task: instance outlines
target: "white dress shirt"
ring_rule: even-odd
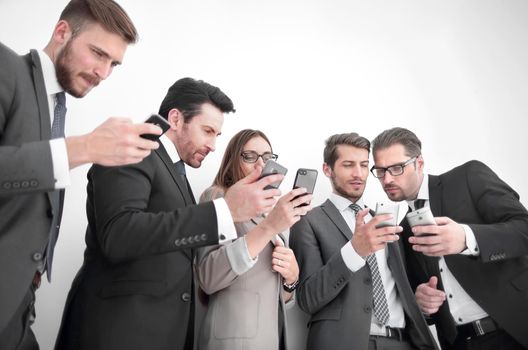
[[[66,146],[64,138],[58,138],[49,141],[50,146],[53,166],[53,171],[55,179],[55,189],[63,189],[69,185],[70,185],[69,163]],[[63,91],[63,89],[57,81],[55,67],[49,56],[44,52],[39,50],[38,53],[41,63],[49,110],[50,120],[50,128],[53,123],[54,115],[54,111],[56,103],[56,94]]]
[[[397,291],[393,276],[387,262],[388,255],[386,248],[376,251],[375,255],[383,284],[390,315],[387,325],[391,327],[400,328],[405,328],[405,319],[403,307]],[[350,207],[351,201],[332,192],[329,198],[339,211],[343,217],[353,233],[355,229],[355,224],[356,220],[355,213]],[[349,240],[341,249],[341,254],[346,265],[352,272],[356,272],[366,264],[366,260],[357,253]],[[372,315],[370,335],[386,335],[385,326],[379,325],[373,313]],[[365,208],[363,200],[359,199],[356,203],[362,208]],[[371,221],[372,217],[368,213],[365,217],[365,222]]]
[[[439,269],[445,293],[446,293],[448,305],[452,316],[457,325],[465,324],[477,320],[484,318],[488,315],[466,292],[450,271],[445,261],[444,257],[439,257]],[[465,232],[467,249],[459,254],[466,255],[479,256],[479,251],[474,233],[468,225],[461,224]],[[429,196],[428,175],[424,173],[424,177],[418,195],[416,199],[421,199],[425,200],[425,207],[430,207]],[[414,210],[414,201],[407,201],[410,207]]]
[[[219,240],[219,244],[224,244],[233,240],[237,238],[236,230],[234,224],[229,208],[226,202],[223,198],[220,198],[213,200],[216,213]],[[159,139],[163,146],[167,152],[172,162],[175,163],[181,160],[180,156],[178,154],[175,145],[167,136],[163,135]]]

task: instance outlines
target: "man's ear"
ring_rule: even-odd
[[[417,168],[419,170],[423,172],[424,166],[424,160],[422,156],[423,155],[419,155],[416,160]]]
[[[324,174],[329,178],[331,178],[332,174],[332,171],[330,167],[327,163],[323,163],[322,168]]]
[[[178,109],[174,108],[169,111],[168,115],[168,119],[170,126],[170,130],[175,130],[179,129],[184,122],[184,119],[182,114]]]
[[[52,39],[57,45],[61,46],[65,44],[71,37],[72,35],[72,31],[70,26],[68,22],[64,20],[60,20],[55,26],[52,37]]]

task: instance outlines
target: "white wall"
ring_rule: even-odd
[[[116,69],[112,77],[82,100],[68,99],[67,134],[87,132],[111,115],[129,116],[139,121],[157,109],[168,87],[177,79],[187,76],[203,79],[222,88],[235,102],[237,113],[227,117],[223,133],[218,142],[218,151],[210,155],[201,169],[189,175],[196,195],[212,181],[227,141],[241,128],[258,128],[267,133],[280,156],[279,161],[291,170],[282,187],[285,191],[292,187],[294,169],[301,167],[321,168],[324,141],[330,134],[355,131],[371,139],[384,129],[394,126],[409,127],[422,139],[426,169],[432,173],[440,173],[470,159],[479,159],[488,164],[526,200],[528,193],[526,155],[528,141],[526,134],[528,102],[528,1],[448,0],[434,2],[417,0],[381,1],[336,0],[332,1],[225,0],[220,1],[143,1],[121,0],[122,4],[136,23],[141,35],[140,42],[129,49],[123,66]],[[36,333],[44,350],[52,347],[69,286],[82,261],[84,247],[86,166],[71,172],[73,184],[68,190],[61,234],[56,253],[53,285],[44,284],[38,293]],[[0,41],[22,54],[33,48],[43,48],[66,1],[0,0]],[[386,198],[377,182],[371,177],[366,197],[371,206]],[[322,202],[330,191],[329,182],[321,175],[316,190],[315,204]]]

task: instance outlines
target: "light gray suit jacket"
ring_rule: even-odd
[[[55,184],[49,140],[50,136],[50,119],[47,98],[41,66],[37,52],[33,50],[27,56],[19,56],[0,42],[0,224],[0,290],[0,334],[21,303],[28,290],[37,269],[42,267],[44,254],[50,235],[50,229],[53,223],[54,227],[59,225],[61,213],[58,207],[52,207],[50,196]]]
[[[309,322],[308,349],[321,349],[328,348],[334,350],[367,349],[373,308],[373,290],[370,270],[366,265],[355,273],[350,271],[343,260],[340,250],[352,238],[352,233],[341,214],[331,201],[327,200],[320,206],[315,208],[291,228],[290,243],[297,257],[300,268],[300,284],[297,290],[297,302],[301,309],[312,315]],[[398,243],[387,244],[388,254],[388,264],[393,276],[406,315],[406,329],[414,345],[421,349],[435,349],[436,345],[423,316],[417,305],[405,273],[404,264]]]
[[[200,286],[205,293],[209,295],[207,309],[201,328],[198,343],[198,349],[203,350],[209,349],[222,350],[270,350],[279,349],[279,331],[285,332],[284,323],[279,330],[279,311],[283,320],[286,321],[285,307],[282,297],[282,280],[279,274],[271,269],[271,257],[274,247],[272,243],[268,244],[259,255],[256,264],[246,272],[239,261],[242,249],[246,249],[244,240],[240,239],[256,225],[262,219],[254,219],[247,222],[235,224],[237,232],[238,239],[227,245],[199,248],[196,257],[196,276]],[[220,193],[215,195],[209,190],[202,196],[201,200],[210,200],[223,194]]]

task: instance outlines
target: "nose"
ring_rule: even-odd
[[[209,152],[214,152],[216,148],[215,146],[216,142],[216,137],[214,137],[210,139],[206,147],[211,151]]]
[[[96,75],[99,79],[104,80],[109,77],[113,69],[113,66],[111,61],[104,61],[99,64],[94,71]]]
[[[386,170],[384,177],[382,178],[383,184],[388,184],[393,182],[393,176],[387,171]]]
[[[256,163],[254,164],[259,165],[262,167],[263,167],[265,163],[262,157],[258,157]]]

